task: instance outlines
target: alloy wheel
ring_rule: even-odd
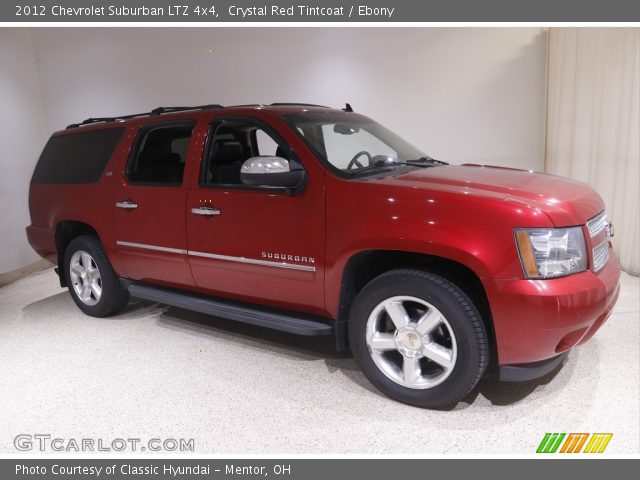
[[[87,251],[79,250],[72,255],[70,262],[70,277],[73,288],[77,296],[85,305],[92,306],[96,305],[100,300],[102,293],[102,281],[99,269],[93,257]]]
[[[443,314],[431,304],[419,298],[408,296],[393,296],[379,303],[372,311],[367,321],[366,332],[366,341],[369,352],[375,364],[386,377],[399,385],[413,389],[427,389],[435,387],[447,379],[455,367],[457,356],[457,345],[453,329]]]

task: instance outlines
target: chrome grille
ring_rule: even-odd
[[[604,229],[606,228],[607,224],[606,212],[603,212],[589,220],[587,223],[587,227],[591,238],[595,237],[598,234]]]
[[[609,244],[608,239],[603,242],[597,246],[593,248],[593,271],[596,272],[600,270],[607,262],[609,258]]]

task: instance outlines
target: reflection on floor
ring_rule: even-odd
[[[66,291],[59,288],[54,273],[50,270],[29,276],[0,290],[0,453],[16,453],[14,438],[19,433],[48,433],[55,437],[104,439],[105,444],[116,438],[194,438],[195,453],[432,453],[533,453],[545,432],[614,432],[606,453],[639,452],[639,332],[639,278],[623,275],[621,296],[613,316],[589,343],[574,350],[562,367],[538,381],[508,385],[487,377],[470,396],[451,411],[429,411],[406,406],[385,398],[367,382],[350,356],[336,354],[330,339],[297,337],[146,302],[134,301],[117,317],[102,320],[82,315]]]

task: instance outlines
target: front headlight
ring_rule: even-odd
[[[528,229],[524,228],[515,230],[515,236],[521,263],[527,278],[554,278],[584,271],[587,265],[586,247],[582,227],[572,227],[570,228],[548,229]]]

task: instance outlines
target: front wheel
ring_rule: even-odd
[[[112,267],[100,242],[95,236],[78,236],[70,242],[65,253],[65,272],[67,284],[73,300],[83,312],[91,316],[104,317],[115,314],[127,304],[129,297],[128,291],[122,286],[118,277]]]
[[[478,311],[464,292],[446,279],[431,273],[415,270],[393,270],[377,277],[364,287],[354,301],[349,320],[349,341],[356,360],[369,380],[386,395],[402,402],[426,408],[445,408],[456,404],[473,389],[486,369],[489,359],[489,350],[486,332]]]

